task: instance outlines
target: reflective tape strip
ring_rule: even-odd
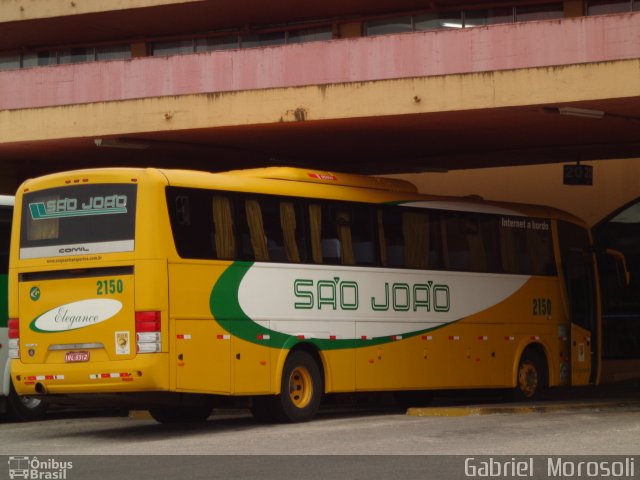
[[[337,340],[338,337],[335,335],[329,335],[329,340]]]
[[[460,339],[460,337],[458,336],[450,336],[447,338],[451,341],[459,341]]]
[[[489,337],[487,336],[480,336],[479,335],[478,340],[483,341],[488,341]]]
[[[113,372],[111,373],[89,374],[89,378],[93,380],[102,379],[123,378],[127,378],[132,377],[132,374],[128,372],[122,372],[118,373]]]
[[[394,335],[390,337],[392,341],[402,340],[402,335]]]
[[[361,340],[371,340],[374,338],[372,337],[368,337],[370,336],[363,335],[362,337],[361,335]]]
[[[219,340],[230,340],[230,335],[226,334],[220,334],[219,336],[218,334],[216,338]]]
[[[182,340],[190,340],[192,338],[191,334],[178,334],[177,337],[177,339]]]
[[[424,341],[432,341],[433,339],[434,338],[430,335],[424,335],[426,336],[421,336],[421,339]]]
[[[296,335],[298,339],[303,339],[308,338],[303,334],[300,334]]]
[[[34,376],[30,376],[26,377],[26,380],[31,381],[55,380],[64,380],[64,375],[38,375]]]
[[[258,336],[257,334],[257,339],[260,340],[270,340],[270,335],[266,334],[259,334]]]
[[[506,341],[514,341],[515,339],[515,337],[513,336],[505,336],[504,339]]]
[[[530,340],[534,340],[536,341],[540,340],[540,336],[534,335],[530,337]]]

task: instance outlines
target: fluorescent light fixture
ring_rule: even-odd
[[[451,28],[463,28],[463,26],[461,23],[457,23],[445,22],[441,24],[442,27]]]
[[[137,141],[122,139],[94,139],[94,142],[97,147],[116,148],[142,150],[149,148],[150,145],[147,143]]]
[[[575,116],[582,117],[600,119],[604,117],[605,111],[586,109],[571,107],[559,107],[557,112],[561,115]]]

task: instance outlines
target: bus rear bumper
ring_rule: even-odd
[[[20,395],[38,395],[59,394],[164,391],[169,390],[168,378],[169,372],[168,355],[163,353],[139,355],[134,359],[119,361],[88,363],[50,364],[25,364],[18,360],[13,360],[11,366],[11,374],[16,392]]]

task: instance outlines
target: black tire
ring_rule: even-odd
[[[22,396],[18,396],[11,382],[9,395],[7,399],[7,413],[9,418],[18,421],[33,421],[43,419],[48,408],[47,402],[36,397]]]
[[[196,423],[200,423],[206,421],[212,413],[213,407],[208,405],[204,405],[202,406],[186,406],[164,407],[158,407],[150,408],[149,412],[153,419],[160,423],[165,424]]]
[[[516,385],[511,394],[512,399],[516,401],[528,401],[537,400],[547,383],[547,376],[546,363],[543,355],[538,352],[531,350],[525,350],[521,358],[519,363],[516,381]]]
[[[321,402],[324,388],[321,372],[317,362],[309,353],[300,350],[290,353],[285,362],[282,374],[281,391],[279,395],[270,398],[269,412],[272,418],[277,421],[291,423],[310,421],[317,412]]]

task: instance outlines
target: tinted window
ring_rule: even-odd
[[[36,258],[52,256],[132,251],[134,246],[137,185],[119,184],[94,184],[63,187],[28,193],[23,196],[21,225],[20,258]]]

